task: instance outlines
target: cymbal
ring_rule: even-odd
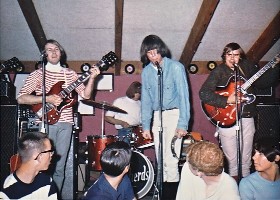
[[[94,107],[106,110],[108,110],[121,113],[127,114],[127,112],[119,108],[108,103],[104,101],[102,102],[98,102],[91,100],[81,100],[83,103],[94,106]]]

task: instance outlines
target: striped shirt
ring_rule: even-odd
[[[64,81],[64,84],[62,86],[63,89],[67,87],[72,83],[78,79],[78,74],[73,70],[68,68],[64,68],[59,72],[51,72],[46,70],[45,77],[46,92],[47,96],[48,94],[55,84],[60,81]],[[31,73],[30,74],[27,78],[24,85],[21,89],[19,93],[18,97],[25,94],[30,94],[34,92],[37,96],[42,95],[42,69],[38,69]],[[66,122],[73,123],[73,110],[71,106],[70,108],[68,108],[62,109],[61,115],[59,119],[59,122]],[[85,85],[83,83],[76,87],[75,89],[78,94],[81,95],[81,92],[85,89]],[[58,94],[61,90],[57,91],[57,93],[55,89],[55,91],[51,91],[50,95],[51,94]],[[68,96],[71,98],[71,95]]]
[[[45,199],[48,200],[54,200],[58,199],[57,196],[57,192],[56,188],[55,183],[51,177],[41,172],[37,174],[32,183],[28,183],[28,184],[21,181],[17,176],[15,172],[14,173],[9,175],[6,179],[4,183],[2,191],[0,193],[0,199],[18,199],[39,200]]]

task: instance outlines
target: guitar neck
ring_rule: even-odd
[[[263,67],[255,74],[241,86],[242,89],[246,91],[259,77],[263,75],[266,71],[272,67],[274,67],[279,61],[278,62],[277,58],[280,54],[279,54],[276,56],[268,63]]]
[[[79,77],[76,81],[72,83],[67,87],[59,93],[59,97],[60,96],[63,98],[67,97],[74,89],[84,82],[89,78],[91,74],[90,71],[88,71],[86,72]],[[99,62],[95,64],[98,68],[99,66],[100,71],[104,71],[102,67],[104,62],[100,61]]]

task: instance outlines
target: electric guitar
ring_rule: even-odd
[[[71,98],[67,96],[77,87],[84,82],[90,77],[90,71],[83,73],[75,82],[74,82],[64,89],[62,89],[62,85],[64,84],[64,81],[60,81],[55,84],[48,93],[47,95],[56,94],[60,96],[63,100],[61,104],[58,106],[56,106],[50,103],[46,103],[46,107],[47,123],[50,124],[54,124],[59,120],[62,110],[69,107],[73,106],[76,101],[75,99],[71,99]],[[117,60],[117,57],[115,53],[111,51],[102,58],[95,66],[99,67],[100,71],[104,71],[108,70],[109,66],[113,65]],[[31,106],[31,108],[37,116],[41,119],[43,113],[42,104],[36,104]]]
[[[18,72],[20,72],[24,70],[24,68],[22,64],[18,59],[19,58],[14,57],[6,61],[2,64],[1,63],[0,69],[0,73],[4,73],[5,72],[10,70],[8,69],[14,69]]]
[[[201,102],[202,106],[202,109],[209,120],[216,126],[218,126],[224,128],[228,128],[234,126],[236,122],[236,108],[235,104],[227,104],[226,108],[221,108],[214,106]],[[256,98],[257,97],[253,94],[249,94],[248,95],[247,90],[253,83],[255,81],[269,69],[274,67],[276,64],[280,62],[280,54],[278,54],[268,63],[255,74],[248,80],[243,79],[243,80],[237,82],[238,96],[242,97],[245,101],[241,103],[243,103],[243,105],[250,104],[254,102]],[[223,96],[230,96],[235,90],[235,80],[234,82],[235,77],[231,76],[228,81],[226,85],[227,86],[221,86],[216,88],[216,93]]]

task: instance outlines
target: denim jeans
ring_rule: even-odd
[[[119,139],[117,140],[123,141],[129,144],[130,146],[130,140],[132,132],[132,128],[121,128],[123,129],[118,129],[118,135]]]
[[[58,122],[52,125],[48,125],[48,130],[47,132],[49,137],[53,143],[55,149],[55,153],[59,158],[60,159],[56,162],[56,166],[54,171],[53,178],[58,188],[59,192],[60,193],[61,193],[65,176],[65,168],[69,150],[70,148],[72,133],[72,124],[67,122]],[[41,123],[40,125],[40,130],[41,128]]]

